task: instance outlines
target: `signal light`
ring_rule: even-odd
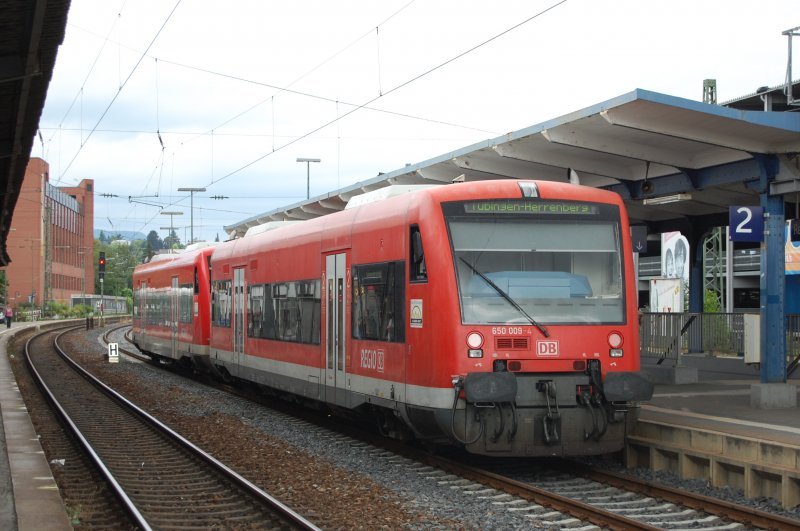
[[[105,256],[105,252],[101,252],[99,253],[98,264],[98,271],[101,277],[104,274],[105,270],[106,261]]]

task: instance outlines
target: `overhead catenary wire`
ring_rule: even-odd
[[[369,30],[361,35],[345,46],[302,74],[293,81],[284,87],[276,86],[263,83],[259,83],[260,85],[275,89],[276,91],[273,95],[244,110],[214,127],[210,130],[198,134],[198,136],[202,136],[210,134],[211,130],[218,129],[224,126],[256,108],[268,101],[272,100],[273,128],[273,134],[275,133],[274,124],[275,111],[274,102],[274,97],[282,92],[291,92],[302,95],[302,93],[291,91],[290,87],[294,85],[340,55],[363,39],[372,34],[372,28]],[[222,76],[230,79],[248,82],[252,81],[234,76],[229,76],[204,69],[166,60],[162,58],[162,62],[169,63],[203,72]],[[411,0],[379,23],[378,27],[385,24],[390,20],[402,12],[417,0]],[[185,144],[192,141],[194,139],[190,139],[182,143]],[[89,33],[94,33],[88,30],[81,28]],[[273,151],[275,146],[273,140]],[[121,47],[122,43],[118,43]]]
[[[566,2],[566,0],[561,1],[549,7],[504,31],[463,52],[436,66],[423,72],[420,74],[384,92],[382,85],[379,88],[379,96],[370,100],[365,103],[357,104],[349,104],[336,100],[332,100],[334,104],[338,107],[338,103],[345,105],[350,105],[354,108],[342,113],[337,109],[335,120],[332,120],[300,136],[295,137],[289,142],[282,145],[275,145],[275,140],[278,136],[273,134],[273,151],[281,150],[319,131],[334,122],[341,122],[342,119],[359,110],[367,109],[369,104],[379,98],[387,95],[402,88],[448,64],[481,47],[524,24]],[[252,162],[247,164],[236,170],[220,177],[214,174],[212,162],[212,177],[211,175],[212,184],[215,184],[234,175],[262,159],[267,155],[265,155]],[[273,111],[273,128],[276,127],[275,123],[275,111]],[[213,134],[224,134],[212,128]],[[157,132],[160,132],[160,122],[157,126]],[[277,90],[287,87],[273,87]],[[95,126],[92,131],[96,131],[99,127]],[[268,99],[274,102],[274,96]],[[377,28],[373,27],[369,32]],[[340,137],[337,130],[337,138]],[[381,112],[386,112],[382,110],[376,109]],[[215,155],[212,152],[212,157]]]
[[[537,18],[564,4],[568,0],[561,0],[505,30],[441,63],[405,81],[383,93],[369,100],[344,114],[317,127],[280,147],[253,160],[221,177],[207,186],[220,182],[244,170],[268,157],[274,153],[292,145],[335,123],[385,96],[403,88],[414,82],[459,59]]]
[[[127,77],[122,83],[86,138],[81,144],[76,153],[62,173],[59,176],[56,182],[56,186],[69,170],[74,162],[82,151],[84,145],[89,140],[96,129],[105,117],[112,106],[119,96],[126,85],[138,68],[142,61],[161,33],[179,6],[182,0],[178,0],[167,16],[163,23],[140,57]]]
[[[367,104],[352,103],[333,98],[296,90],[267,83],[248,79],[178,62],[168,60],[162,58],[160,62],[233,80],[274,89],[280,92],[285,92],[296,95],[333,103],[337,103],[356,108],[417,120],[490,134],[500,134],[497,132],[461,124],[439,120],[383,109],[372,107]],[[263,104],[267,101],[272,100],[273,112],[273,135],[277,136],[274,129],[274,95],[267,99],[263,100],[234,115],[213,128],[215,130],[225,126]],[[204,132],[196,134],[197,138],[211,133],[211,129]],[[190,139],[182,143],[186,144],[194,139]],[[379,98],[374,98],[370,103]]]
[[[371,29],[359,37],[346,46],[330,56],[294,80],[289,86],[293,85],[312,73],[351,47],[371,33]],[[275,113],[274,96],[284,91],[290,90],[287,87],[272,87],[278,91],[269,98],[272,101],[273,151],[275,147]],[[214,181],[214,171],[213,166],[214,148],[213,137],[216,127],[210,130],[196,136],[200,137],[210,133],[212,146],[211,153],[211,180]],[[262,104],[268,100],[264,100],[258,104],[253,106],[245,110],[230,118],[217,127],[222,127]],[[379,25],[384,24],[411,5],[416,0],[411,0],[380,23]],[[163,157],[164,145],[160,135],[160,124],[157,128],[158,137],[162,147],[162,153],[161,162],[163,165]],[[180,144],[182,146],[193,139],[190,139]],[[192,68],[185,65],[177,65],[188,68]],[[151,174],[148,184],[153,179]],[[141,56],[146,56],[147,50]],[[159,176],[159,189],[161,180]],[[173,149],[173,161],[175,153]],[[159,58],[154,58],[157,62]]]
[[[307,71],[299,77],[294,80],[289,86],[291,86],[318,69],[328,62],[330,61],[371,33],[371,30],[370,30],[351,42],[351,43],[330,56],[321,62],[311,69]],[[160,133],[160,124],[158,121],[158,90],[156,87],[156,92],[157,124],[156,132],[160,143],[162,148],[161,157],[161,164],[163,165],[164,156],[163,158],[165,148],[163,140]],[[408,2],[385,19],[378,25],[386,24],[385,23],[397,15],[404,10],[409,6],[414,3],[415,0],[410,0],[412,1]],[[274,94],[270,99],[273,104],[272,120],[273,118],[273,148],[275,147],[274,142],[275,144],[275,119],[274,98]],[[214,128],[210,132],[212,136],[212,152],[211,156],[212,160],[211,164],[212,168],[212,181],[214,180],[213,175],[213,140]],[[150,45],[141,55],[139,61],[134,68],[134,72],[137,66],[141,61],[143,57],[147,56],[147,52],[152,45],[152,41]],[[65,169],[61,176],[62,178],[72,164],[80,151],[80,148],[78,152],[73,158],[66,170]],[[245,113],[240,113],[223,123],[224,125],[244,114]],[[278,92],[275,93],[278,94],[283,91],[289,87],[274,87]],[[97,126],[105,115],[105,112],[98,121],[92,131],[93,132],[97,130]],[[257,106],[253,106],[244,112],[251,110]],[[119,48],[121,51],[122,46],[121,42],[117,44],[119,44]],[[121,90],[125,83],[121,83],[120,90]],[[154,58],[157,65],[158,58]],[[158,75],[157,67],[156,65],[156,76]],[[158,87],[158,82],[156,77],[156,85]],[[173,12],[177,7],[177,3],[174,9],[173,7]],[[121,64],[121,58],[118,62],[118,64]],[[161,176],[159,176],[159,184],[161,180]],[[131,78],[129,74],[128,79]],[[88,142],[88,135],[86,139]],[[152,174],[150,179],[152,181]],[[111,101],[112,105],[114,100]],[[171,18],[172,13],[170,13]],[[159,35],[157,33],[156,37]],[[166,19],[169,20],[169,17]],[[107,107],[106,113],[108,109]],[[174,151],[173,156],[174,158]]]
[[[82,94],[83,90],[92,74],[104,49],[109,41],[109,37],[114,30],[128,0],[125,0],[118,13],[107,34],[103,39],[103,42],[90,67],[78,91],[71,102],[60,121],[58,127],[54,130],[56,131],[61,127],[78,99]],[[50,137],[47,142],[52,141],[53,137]]]

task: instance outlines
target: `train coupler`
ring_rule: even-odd
[[[547,410],[546,415],[542,418],[543,424],[543,433],[545,444],[552,445],[560,442],[560,435],[559,431],[561,417],[558,408],[556,385],[552,380],[543,380],[536,383],[536,389],[545,395]],[[551,406],[551,399],[554,401]]]

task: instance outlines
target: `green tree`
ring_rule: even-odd
[[[180,240],[175,230],[173,229],[168,237],[164,238],[165,248],[170,249],[175,249],[182,248]]]
[[[714,291],[707,289],[704,293],[704,313],[717,313],[721,312],[721,307],[719,299]]]
[[[151,256],[156,253],[160,250],[164,248],[164,243],[155,230],[151,230],[148,234],[146,240],[149,247],[152,251]]]
[[[5,270],[0,271],[0,304],[5,305],[8,299],[8,286],[6,274]]]
[[[96,240],[94,253],[96,294],[101,294],[99,275],[97,268],[99,252],[105,252],[106,266],[103,285],[103,294],[113,296],[125,296],[125,290],[132,290],[133,286],[132,279],[134,268],[144,260],[144,241],[135,241],[128,244],[119,243],[109,244]]]

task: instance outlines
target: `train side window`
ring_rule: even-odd
[[[212,325],[226,327],[230,327],[231,321],[231,288],[232,282],[229,280],[217,281],[212,282]]]
[[[353,266],[352,321],[351,329],[353,338],[393,342],[403,342],[405,327],[404,309],[405,263],[401,261],[393,262]]]
[[[179,286],[179,304],[180,322],[186,324],[192,323],[192,309],[193,305],[192,290],[192,286],[189,284]]]
[[[421,233],[418,225],[410,225],[410,282],[427,282],[428,278],[424,252],[422,242]]]
[[[309,344],[320,344],[320,280],[293,281],[252,286],[248,293],[248,336],[258,338]]]
[[[211,255],[207,255],[206,257],[208,273],[208,277],[210,280],[212,271],[211,259]],[[210,282],[209,285],[210,289],[212,289],[211,284]]]

